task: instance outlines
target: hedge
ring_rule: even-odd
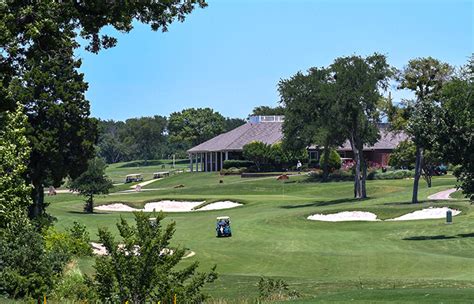
[[[223,163],[223,167],[224,169],[235,168],[243,168],[250,167],[255,165],[254,162],[245,160],[225,160]]]

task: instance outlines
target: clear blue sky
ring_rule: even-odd
[[[262,105],[276,106],[278,99],[277,84],[280,79],[289,77],[298,71],[314,66],[327,66],[337,57],[351,54],[366,55],[376,52],[387,54],[390,64],[398,68],[403,67],[410,58],[432,56],[456,66],[464,64],[474,48],[473,37],[473,1],[448,0],[404,1],[384,0],[345,1],[261,0],[208,0],[209,6],[204,9],[197,9],[182,23],[174,23],[166,33],[154,32],[146,25],[137,24],[134,30],[126,35],[118,34],[118,46],[95,55],[80,50],[78,54],[83,60],[83,71],[89,84],[87,98],[91,101],[92,115],[104,119],[122,120],[133,117],[164,115],[190,107],[211,107],[225,116],[245,118],[255,106]],[[402,92],[393,92],[396,99],[406,95]]]

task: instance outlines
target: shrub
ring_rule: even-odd
[[[341,167],[341,159],[339,155],[336,150],[332,149],[331,148],[329,155],[329,159],[328,164],[330,172],[331,171],[342,168]],[[325,156],[323,152],[320,158],[320,166],[321,168],[324,166],[325,160]]]
[[[72,227],[67,229],[65,232],[59,232],[53,227],[48,228],[45,232],[44,235],[45,246],[46,250],[60,252],[68,256],[74,255],[75,256],[92,256],[92,249],[90,245],[90,238],[85,226],[76,222],[74,222]]]
[[[383,172],[379,170],[374,173],[371,179],[383,180],[394,179],[401,179],[414,177],[414,170],[395,170],[391,171]]]
[[[335,170],[329,174],[329,178],[331,179],[342,180],[348,180],[353,178],[353,174],[351,171],[345,170]]]
[[[254,165],[254,162],[246,160],[225,160],[223,163],[223,167],[224,169],[237,168],[246,168]]]
[[[89,277],[83,275],[74,262],[72,267],[64,272],[63,276],[56,285],[53,291],[52,297],[59,302],[65,302],[69,300],[87,303],[88,302],[93,303],[97,300],[95,292],[94,293],[93,283]]]
[[[277,301],[294,299],[300,297],[300,295],[297,291],[289,289],[288,283],[280,279],[276,279],[266,278],[262,276],[258,283],[259,297],[264,300],[271,301]]]
[[[247,168],[245,167],[238,168],[232,167],[233,168],[223,169],[220,172],[221,175],[239,175],[245,172],[246,172]]]

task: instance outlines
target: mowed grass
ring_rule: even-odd
[[[261,275],[284,279],[304,296],[298,303],[338,302],[371,303],[397,302],[426,303],[470,303],[474,296],[474,215],[471,205],[465,200],[438,202],[426,200],[427,195],[453,187],[455,179],[450,176],[433,178],[433,187],[428,189],[422,181],[419,194],[423,202],[416,205],[410,204],[412,180],[386,180],[368,181],[369,199],[361,201],[352,200],[353,188],[352,182],[335,182],[327,183],[311,182],[304,176],[292,176],[289,181],[281,182],[273,178],[243,179],[238,176],[220,176],[215,173],[182,173],[160,180],[144,188],[157,189],[138,193],[117,193],[97,198],[96,205],[119,202],[141,207],[146,202],[164,199],[217,201],[231,200],[243,203],[242,207],[225,210],[185,213],[168,213],[166,221],[175,221],[177,225],[174,243],[188,248],[197,254],[193,257],[183,261],[183,266],[199,260],[203,272],[217,263],[220,278],[206,289],[214,299],[222,298],[227,300],[252,299],[258,295],[256,284]],[[446,225],[442,219],[395,222],[341,222],[337,223],[310,221],[305,218],[313,213],[331,213],[346,210],[372,211],[383,219],[394,217],[429,206],[448,206],[462,210],[461,215],[454,217],[453,225]],[[58,227],[65,227],[76,221],[86,224],[93,239],[97,241],[97,227],[108,227],[116,233],[115,224],[120,216],[132,220],[133,213],[102,212],[90,215],[82,213],[82,197],[71,194],[61,194],[47,199],[51,204],[47,210],[58,219]],[[221,239],[215,237],[215,217],[227,214],[232,219],[233,238]],[[93,273],[93,259],[81,260],[79,265],[87,273]]]

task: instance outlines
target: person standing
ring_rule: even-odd
[[[299,174],[301,174],[301,171],[302,165],[299,159],[296,166],[298,173]]]

